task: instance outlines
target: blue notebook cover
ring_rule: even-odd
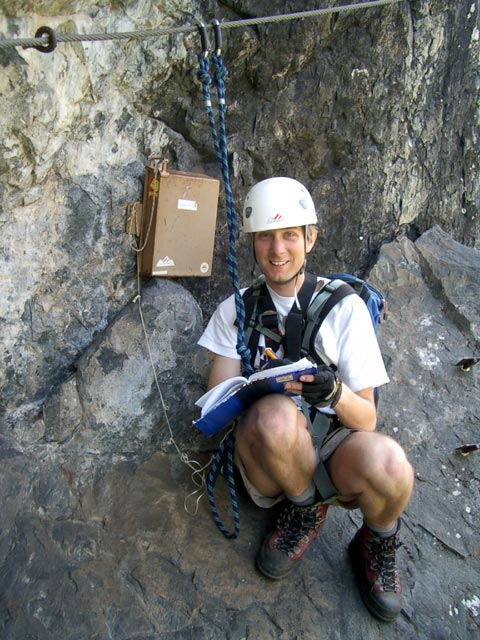
[[[294,380],[298,380],[300,376],[317,372],[316,365],[304,357],[297,362],[269,369],[262,370],[253,374],[249,379],[240,376],[223,381],[203,395],[195,404],[202,408],[201,416],[192,422],[195,426],[208,436],[212,436],[226,426],[251,404],[263,396],[273,393],[284,393],[284,384]]]

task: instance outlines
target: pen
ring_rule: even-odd
[[[276,355],[271,348],[266,347],[264,351],[268,358],[274,360],[278,359]]]

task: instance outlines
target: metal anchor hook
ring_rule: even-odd
[[[35,38],[42,38],[42,36],[47,35],[49,40],[44,45],[41,41],[36,45],[26,46],[23,48],[34,48],[43,53],[48,53],[52,52],[56,49],[57,45],[57,37],[55,31],[51,28],[47,26],[40,26],[35,33]]]

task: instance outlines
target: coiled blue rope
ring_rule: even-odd
[[[214,80],[217,89],[220,139],[218,134],[212,107],[210,92],[211,79],[208,52],[204,51],[198,55],[199,65],[197,76],[202,83],[204,103],[210,125],[212,137],[217,158],[221,168],[225,193],[229,234],[229,247],[228,266],[230,278],[234,291],[238,328],[236,349],[241,358],[243,371],[247,376],[253,373],[250,358],[250,351],[246,345],[244,328],[245,322],[245,311],[243,299],[240,292],[236,248],[237,226],[237,217],[234,199],[230,183],[225,118],[226,107],[225,90],[225,80],[227,73],[220,51],[211,54],[215,69]],[[238,503],[236,493],[233,469],[234,435],[233,429],[224,438],[212,463],[207,479],[207,493],[213,518],[220,532],[228,539],[234,539],[238,537],[240,528]],[[214,495],[214,485],[222,466],[226,472],[231,499],[234,523],[234,532],[227,530],[223,524],[217,510]]]
[[[221,533],[228,539],[234,539],[238,537],[240,528],[239,511],[236,493],[233,468],[234,440],[234,432],[232,430],[225,436],[220,445],[218,451],[210,469],[207,480],[207,492],[213,519]],[[234,532],[228,531],[223,524],[217,510],[214,495],[214,485],[217,478],[222,469],[227,472],[226,473],[232,505],[234,524]]]

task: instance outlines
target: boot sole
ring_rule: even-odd
[[[284,571],[280,573],[274,573],[267,568],[262,564],[262,557],[265,552],[263,551],[265,543],[263,543],[258,552],[255,559],[255,565],[259,572],[263,574],[266,577],[272,580],[280,580],[288,576],[298,567],[299,561],[294,562],[290,565],[286,566]]]

